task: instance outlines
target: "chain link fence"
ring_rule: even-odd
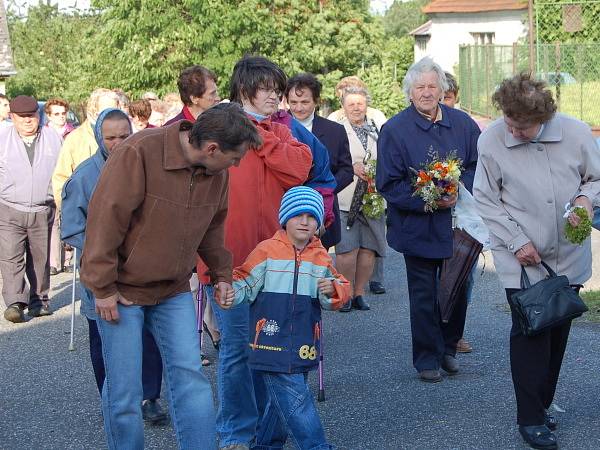
[[[537,44],[537,77],[546,81],[553,92],[559,111],[577,118],[595,127],[600,127],[600,43],[578,44],[556,44]],[[503,79],[510,77],[520,72],[529,70],[529,51],[527,45],[500,46],[487,45],[483,46],[462,46],[460,50],[459,71],[459,81],[461,88],[460,106],[471,113],[493,118],[498,117],[499,113],[492,105],[491,96]]]
[[[560,111],[584,121],[594,127],[600,127],[600,0],[537,0],[535,4],[535,60],[533,65],[537,77],[547,82],[553,92]],[[466,46],[460,47],[459,74],[459,81],[461,88],[461,107],[472,113],[492,118],[498,117],[499,113],[492,105],[491,96],[502,80],[523,71],[530,71],[529,46],[526,42],[507,46],[496,45]]]

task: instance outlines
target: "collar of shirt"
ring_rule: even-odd
[[[439,122],[443,120],[443,115],[442,110],[438,103],[437,110],[435,120],[433,120],[433,116],[427,114],[422,112],[417,109],[417,112],[422,116],[433,123]]]
[[[306,119],[302,120],[297,119],[302,125],[310,131],[312,132],[312,128],[315,115],[315,114],[314,110],[313,113],[309,116]]]
[[[183,106],[182,112],[185,119],[186,120],[191,121],[192,123],[196,121],[196,119],[191,112],[189,108],[185,105]]]
[[[537,134],[531,141],[533,143],[537,143],[539,140],[544,130],[546,124],[542,123],[539,130]]]
[[[245,111],[245,112],[255,118],[259,122],[267,118],[267,116],[263,115],[253,112],[246,110]]]

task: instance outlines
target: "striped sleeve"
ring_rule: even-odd
[[[326,310],[338,310],[351,298],[351,288],[350,283],[346,280],[344,276],[337,272],[333,266],[330,258],[325,278],[332,280],[334,289],[334,294],[330,297],[325,296],[320,293],[318,294],[321,307]]]
[[[233,288],[235,293],[234,306],[244,302],[253,303],[263,288],[265,280],[265,276],[267,264],[267,252],[263,245],[259,244],[250,254],[242,265],[234,269],[233,274]]]

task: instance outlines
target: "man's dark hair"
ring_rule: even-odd
[[[203,112],[196,120],[190,132],[189,139],[190,144],[196,148],[201,148],[204,143],[210,141],[216,142],[219,146],[222,152],[229,152],[238,151],[240,145],[247,142],[250,149],[258,149],[262,144],[262,140],[256,128],[239,105],[234,103],[221,103]]]
[[[318,103],[320,97],[322,86],[321,82],[316,78],[316,76],[310,73],[302,73],[296,75],[288,80],[284,95],[285,95],[286,99],[289,99],[289,92],[293,89],[295,94],[300,95],[301,91],[308,89],[311,91],[314,103]]]
[[[191,96],[200,97],[206,92],[206,80],[213,80],[216,84],[217,80],[217,76],[210,70],[202,66],[195,65],[190,67],[183,69],[179,77],[177,84],[181,100],[186,106],[192,105]]]
[[[250,100],[254,99],[259,89],[274,89],[281,95],[285,90],[287,77],[285,73],[278,65],[264,57],[258,56],[245,56],[235,64],[230,83],[230,100],[241,104],[244,97]]]

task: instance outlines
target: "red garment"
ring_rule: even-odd
[[[295,140],[285,125],[273,123],[268,118],[258,123],[252,116],[248,116],[257,127],[264,144],[257,150],[249,151],[241,161],[239,167],[230,167],[229,204],[228,214],[225,223],[225,247],[232,252],[234,267],[241,265],[254,248],[262,241],[271,237],[280,227],[278,220],[279,207],[283,193],[292,187],[303,184],[307,178],[312,165],[312,154],[308,146]],[[207,269],[200,259],[197,268],[201,283],[209,283],[208,278],[204,275]]]

